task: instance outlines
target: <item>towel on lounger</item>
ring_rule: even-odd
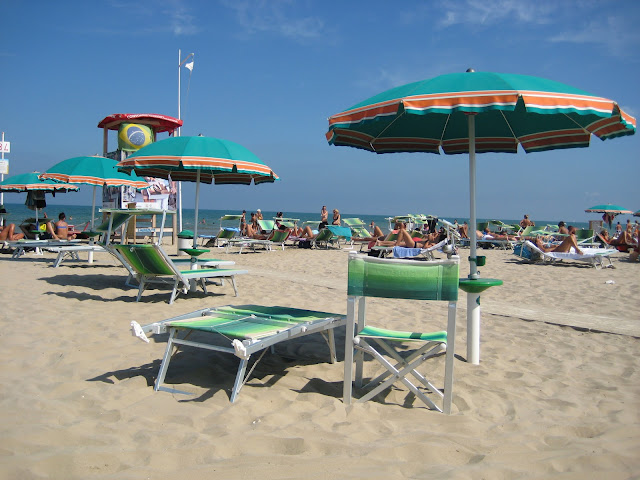
[[[422,250],[419,248],[410,248],[398,246],[393,246],[393,258],[401,258],[414,257],[419,256]]]

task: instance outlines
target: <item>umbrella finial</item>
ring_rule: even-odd
[[[472,68],[468,68],[466,71],[466,73],[472,73],[476,71]]]

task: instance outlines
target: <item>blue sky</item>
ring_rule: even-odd
[[[329,146],[324,137],[329,116],[390,87],[472,67],[477,70],[534,75],[553,79],[614,100],[636,118],[640,113],[640,2],[635,0],[535,1],[500,0],[422,1],[209,0],[71,1],[14,1],[4,3],[0,47],[2,63],[0,128],[11,143],[10,174],[44,169],[66,158],[102,153],[102,132],[96,124],[111,113],[156,113],[178,116],[178,50],[195,53],[195,67],[189,84],[188,70],[182,69],[182,99],[183,135],[204,135],[232,140],[249,148],[281,177],[280,183],[256,186],[204,186],[201,190],[201,208],[300,211],[317,211],[324,204],[342,211],[377,214],[429,213],[451,218],[469,215],[467,155],[394,154],[379,155],[350,148]],[[533,218],[585,221],[595,216],[583,210],[598,203],[613,203],[640,210],[640,134],[603,142],[594,137],[590,148],[526,154],[483,154],[478,156],[477,217],[520,218],[526,212]],[[53,202],[91,204],[91,187],[83,187],[79,193],[59,196]],[[195,188],[185,183],[183,196],[186,207],[193,207]],[[5,202],[24,201],[15,194],[5,194]],[[115,132],[109,138],[110,149],[116,149]]]

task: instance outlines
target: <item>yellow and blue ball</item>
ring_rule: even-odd
[[[150,127],[140,124],[124,123],[119,127],[118,140],[118,146],[120,150],[129,151],[135,151],[153,142],[154,140],[154,135],[153,131]]]

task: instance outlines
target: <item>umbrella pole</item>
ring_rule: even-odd
[[[93,189],[92,209],[91,224],[91,230],[93,233],[94,229],[95,206],[96,198],[96,187],[94,184]],[[93,250],[89,250],[88,253],[88,263],[93,263]],[[93,235],[90,239],[90,245],[94,245],[94,240]]]
[[[475,139],[475,115],[472,114],[468,116],[469,142],[469,179],[470,207],[469,230],[471,238],[470,245],[470,255],[469,259],[470,269],[469,279],[478,279],[477,262],[477,236],[476,232],[477,228],[476,209],[476,162]],[[480,326],[480,293],[467,292],[467,362],[474,364],[479,364]]]
[[[193,248],[196,249],[197,247],[197,241],[198,219],[199,201],[200,179],[200,170],[197,170],[196,183],[196,188],[195,211],[195,224],[194,229]]]

